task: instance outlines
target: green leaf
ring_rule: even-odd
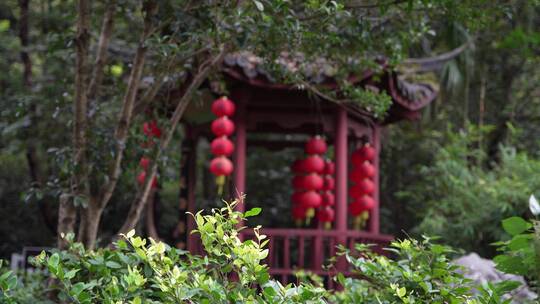
[[[135,235],[135,230],[133,229],[131,230],[126,234],[126,238],[130,239],[131,238]]]
[[[396,290],[397,294],[400,298],[404,297],[406,293],[406,288],[404,287],[402,287]]]
[[[122,267],[119,263],[112,261],[107,261],[105,264],[108,268],[117,269],[123,268]]]
[[[69,280],[75,277],[76,273],[80,270],[78,269],[73,269],[69,271],[64,275],[64,277],[65,279]]]
[[[257,0],[253,0],[254,3],[259,11],[262,11],[260,12],[264,11],[264,6],[261,2]]]
[[[10,21],[6,19],[2,19],[4,20],[0,20],[0,33],[3,32],[7,31],[10,27]]]
[[[508,233],[513,236],[517,235],[531,228],[532,224],[519,217],[514,216],[504,220],[502,222],[503,229]]]
[[[244,216],[247,217],[251,217],[256,216],[260,214],[262,210],[262,208],[256,207],[257,208],[252,208],[252,209],[246,212],[245,212]]]

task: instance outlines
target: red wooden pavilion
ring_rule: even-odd
[[[269,255],[267,261],[271,273],[285,283],[292,280],[295,270],[304,269],[320,275],[330,274],[321,267],[326,259],[335,255],[336,245],[340,244],[352,248],[354,243],[373,243],[381,245],[388,243],[393,237],[379,233],[379,178],[378,173],[381,129],[387,124],[406,119],[417,119],[420,115],[420,110],[435,99],[437,92],[432,86],[425,84],[416,84],[405,81],[394,71],[382,65],[382,71],[376,73],[367,71],[362,75],[350,80],[357,86],[374,90],[385,91],[393,100],[388,113],[383,120],[378,120],[357,105],[332,102],[320,97],[316,102],[305,90],[274,82],[260,67],[260,59],[248,54],[237,54],[226,57],[223,69],[232,100],[236,103],[237,110],[234,116],[236,126],[235,137],[233,193],[244,193],[246,189],[246,161],[248,147],[258,145],[277,147],[285,147],[294,143],[283,141],[248,140],[248,134],[263,133],[316,135],[312,132],[316,127],[334,147],[335,175],[335,220],[332,230],[316,229],[279,229],[267,227],[261,232],[269,237]],[[376,202],[365,231],[353,230],[348,219],[348,175],[350,154],[353,148],[366,140],[376,148],[377,154],[373,164],[377,167],[375,179],[376,189],[374,195]],[[211,137],[209,123],[195,124],[186,122],[187,136],[191,145],[184,146],[187,163],[184,170],[187,185],[182,192],[189,211],[193,212],[199,209],[195,201],[195,154],[194,143],[199,136]],[[325,69],[323,64],[312,69],[311,81],[333,87],[337,86],[332,79],[332,72]],[[201,252],[200,245],[195,235],[189,235],[187,242],[187,249],[194,252]],[[346,265],[342,262],[337,264],[337,270],[346,272]],[[193,230],[194,222],[188,217],[187,231]],[[250,237],[252,232],[247,229],[243,232],[244,237]],[[243,204],[237,207],[243,212]]]

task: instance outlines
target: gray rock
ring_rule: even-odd
[[[488,282],[492,282],[494,283],[507,280],[521,282],[522,285],[505,296],[507,299],[512,299],[512,303],[523,303],[529,300],[533,300],[537,298],[537,294],[531,291],[523,277],[516,275],[504,273],[496,269],[495,264],[492,260],[481,258],[477,253],[471,253],[454,260],[455,264],[463,266],[466,270],[464,276],[474,281],[479,284],[483,284]]]

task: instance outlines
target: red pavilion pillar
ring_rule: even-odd
[[[340,236],[338,242],[346,246],[346,242],[347,220],[347,207],[348,193],[347,189],[348,171],[348,145],[347,141],[348,131],[348,116],[345,108],[339,107],[336,114],[335,145],[335,186],[336,208],[335,227],[336,231],[340,232]],[[336,266],[337,266],[338,270],[344,270],[346,266],[344,259],[341,259]]]
[[[247,146],[247,142],[246,119],[247,121],[246,108],[247,100],[248,96],[242,91],[234,91],[232,97],[237,105],[237,110],[235,116],[236,131],[235,132],[236,137],[234,157],[234,174],[233,195],[238,198],[245,194],[246,188],[246,166]],[[236,210],[240,212],[245,212],[245,203],[237,204]]]
[[[369,226],[368,228],[370,233],[379,234],[380,230],[380,196],[379,185],[380,187],[379,159],[381,146],[380,141],[380,132],[381,128],[378,124],[373,127],[372,140],[372,144],[376,151],[376,154],[373,163],[376,169],[375,171],[376,173],[374,177],[375,189],[373,197],[375,201],[375,205],[370,214]]]

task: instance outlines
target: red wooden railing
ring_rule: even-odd
[[[299,270],[305,270],[323,277],[327,279],[338,272],[348,273],[347,265],[342,263],[341,270],[339,264],[331,270],[324,269],[323,265],[328,264],[328,259],[336,256],[337,248],[338,244],[341,244],[353,251],[355,243],[374,244],[373,250],[380,252],[393,238],[392,236],[352,230],[343,232],[332,230],[310,229],[270,229],[261,229],[260,234],[266,235],[269,241],[267,247],[269,250],[268,258],[264,261],[269,267],[270,273],[284,284],[295,281],[295,273]],[[202,248],[200,242],[193,241],[194,248],[189,249],[194,253],[202,253]],[[245,239],[255,237],[252,229],[245,229],[241,233]],[[332,280],[327,280],[328,287],[333,288]]]

